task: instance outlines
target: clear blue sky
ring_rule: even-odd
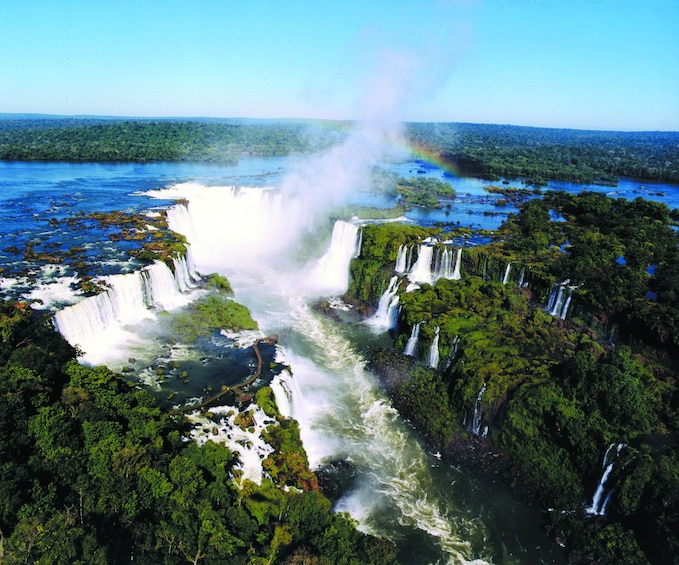
[[[145,116],[364,118],[428,121],[454,121],[619,130],[679,130],[679,0],[104,0],[0,0],[0,112]]]

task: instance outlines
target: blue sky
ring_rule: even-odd
[[[627,130],[679,130],[679,0],[117,0],[0,0],[0,112],[145,116],[276,117],[476,122],[558,127]]]

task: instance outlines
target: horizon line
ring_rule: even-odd
[[[279,122],[304,122],[350,124],[358,124],[364,120],[357,119],[319,118],[291,117],[250,117],[242,116],[222,117],[200,116],[146,116],[103,114],[58,114],[34,112],[0,112],[0,120],[13,117],[17,119],[37,119],[41,118],[85,120],[92,119],[108,120],[171,121],[204,121]],[[679,133],[679,130],[644,129],[622,129],[565,127],[553,126],[541,126],[506,123],[474,122],[447,120],[394,120],[395,123],[408,124],[453,124],[483,126],[494,126],[533,129],[560,130],[607,133]]]

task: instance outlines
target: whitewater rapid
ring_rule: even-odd
[[[332,460],[350,460],[357,468],[356,488],[338,501],[336,510],[349,512],[364,531],[392,539],[397,543],[419,531],[429,544],[438,546],[438,556],[433,561],[452,563],[486,563],[475,559],[467,536],[482,529],[482,525],[457,510],[450,499],[440,501],[432,489],[429,458],[365,367],[365,360],[354,348],[341,326],[317,313],[310,306],[310,302],[329,291],[340,293],[346,291],[349,261],[356,254],[360,233],[358,227],[346,222],[336,224],[326,253],[320,258],[295,267],[293,261],[282,261],[281,254],[294,248],[294,237],[308,236],[303,227],[313,223],[299,216],[298,202],[287,202],[274,192],[268,191],[255,196],[252,191],[227,187],[203,187],[195,184],[171,187],[172,197],[183,199],[168,215],[170,228],[186,236],[195,268],[204,275],[215,270],[228,277],[238,300],[248,306],[265,334],[277,333],[280,337],[279,358],[291,367],[274,386],[279,406],[300,422],[301,437],[313,469]],[[286,219],[295,218],[300,222],[297,226],[288,224],[284,236],[274,239]],[[224,222],[218,211],[227,204],[230,223]],[[251,225],[260,231],[255,234],[248,223],[248,214],[255,214]],[[168,191],[158,191],[158,198],[168,198]]]

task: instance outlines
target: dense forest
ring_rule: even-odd
[[[305,122],[251,122],[208,120],[140,120],[56,118],[32,118],[16,119],[0,119],[0,160],[135,162],[166,161],[194,161],[224,163],[234,163],[241,154],[276,156],[322,149],[335,142],[341,134],[341,128],[323,128],[320,123],[312,126]]]
[[[612,199],[600,193],[584,192],[576,195],[552,192],[528,201],[500,227],[491,243],[461,250],[461,280],[442,279],[407,292],[401,284],[399,321],[394,331],[394,348],[374,352],[370,367],[381,376],[399,410],[448,461],[480,474],[487,463],[468,455],[491,453],[490,475],[501,476],[518,495],[551,510],[549,527],[552,537],[567,548],[572,563],[677,563],[679,552],[679,456],[676,448],[679,425],[678,354],[679,287],[676,213],[663,204],[641,200]],[[364,226],[361,256],[351,262],[352,281],[347,298],[365,309],[374,308],[394,273],[399,252],[409,248],[413,262],[427,237],[436,254],[445,252],[450,233],[405,225],[382,224]],[[603,469],[613,462],[604,507],[589,508]],[[409,355],[403,354],[417,325],[417,348]],[[437,343],[437,360],[432,367],[430,350]],[[557,307],[555,296],[567,297]]]
[[[584,183],[594,182],[615,184],[616,178],[625,177],[679,183],[679,132],[621,132],[574,130],[492,125],[445,123],[413,123],[406,126],[406,137],[413,146],[425,148],[459,168],[462,174],[491,178],[508,177],[529,179],[538,184],[551,180],[565,180]]]
[[[253,409],[263,410],[271,422],[263,434],[275,450],[263,463],[267,472],[260,484],[242,479],[237,456],[220,442],[189,442],[190,423],[181,412],[161,407],[148,391],[132,385],[104,367],[90,368],[77,363],[76,353],[54,329],[47,317],[31,309],[25,302],[0,301],[0,560],[3,564],[40,563],[50,564],[175,563],[245,564],[288,563],[348,564],[353,563],[394,563],[394,544],[359,533],[348,515],[331,512],[331,502],[319,492],[316,478],[309,470],[296,422],[280,417],[270,387],[259,388],[250,408],[242,407],[236,422],[245,429],[253,426]],[[221,326],[225,319],[205,320],[203,316],[198,321],[203,331],[213,322]]]
[[[121,161],[198,161],[223,163],[234,162],[242,154],[273,156],[321,150],[344,139],[351,126],[347,122],[291,121],[143,119],[24,117],[0,115],[0,160]],[[409,144],[449,163],[463,174],[488,178],[523,178],[538,185],[550,180],[609,183],[614,184],[619,177],[630,177],[647,180],[679,183],[679,132],[621,132],[570,130],[458,123],[410,123],[405,125],[405,137]]]

